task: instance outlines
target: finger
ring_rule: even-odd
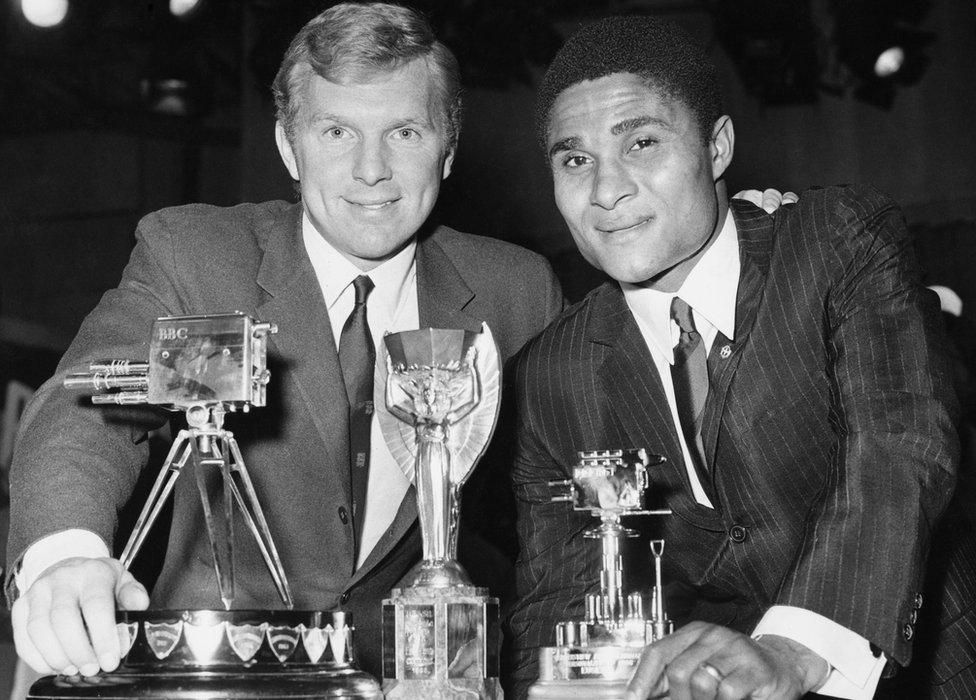
[[[54,669],[49,665],[31,640],[27,630],[28,604],[26,597],[20,597],[13,605],[11,612],[11,620],[16,651],[19,657],[36,672],[44,674],[54,673]]]
[[[724,678],[724,674],[715,666],[707,661],[703,661],[696,667],[689,680],[689,685],[691,697],[695,700],[712,700],[716,697],[718,689]]]
[[[797,203],[799,200],[799,196],[795,193],[791,191],[788,191],[783,194],[782,200],[782,204],[784,205]]]
[[[778,209],[782,201],[782,195],[778,190],[770,188],[765,190],[762,194],[762,200],[761,207],[768,213],[772,213]]]
[[[78,593],[71,587],[61,587],[52,591],[50,611],[50,626],[60,642],[61,647],[68,660],[82,675],[91,676],[98,672],[98,663],[84,624]]]
[[[661,694],[670,691],[665,671],[670,662],[696,641],[699,631],[694,622],[678,631],[646,647],[628,687],[627,696],[629,700],[644,700],[653,694]]]
[[[72,664],[64,650],[58,635],[54,629],[51,617],[51,594],[46,586],[39,586],[35,584],[27,594],[28,608],[24,627],[27,637],[47,666],[54,672],[72,676],[77,673],[77,667]]]
[[[120,655],[119,639],[116,629],[115,595],[112,586],[93,586],[86,587],[81,596],[80,606],[83,619],[87,629],[92,648],[97,660],[97,666],[106,671],[112,671],[118,666]],[[84,668],[80,670],[83,675],[91,675]]]
[[[480,666],[479,651],[479,646],[476,639],[469,641],[460,647],[448,669],[449,677],[481,678],[482,674]]]
[[[756,206],[762,206],[763,197],[763,193],[755,189],[749,189],[737,192],[732,198],[748,201]]]
[[[123,570],[117,583],[115,597],[120,609],[127,610],[144,610],[148,608],[149,602],[149,597],[145,587],[134,578],[131,573]]]
[[[721,639],[715,640],[715,634],[702,636],[668,664],[666,671],[670,700],[698,700],[704,698],[711,700],[714,696],[716,687],[724,675],[724,666],[718,666],[714,663],[709,664],[716,651],[716,644],[721,644]],[[710,673],[705,667],[712,669]]]
[[[738,700],[751,697],[769,697],[769,693],[773,688],[773,678],[755,666],[751,665],[745,665],[737,668],[727,675],[723,679],[717,686],[715,696],[716,700]]]

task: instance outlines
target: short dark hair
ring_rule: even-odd
[[[411,9],[392,4],[374,2],[361,4],[348,2],[333,6],[310,20],[297,34],[286,51],[272,86],[276,107],[276,117],[282,124],[288,138],[292,139],[300,105],[295,96],[311,71],[333,82],[367,80],[377,73],[393,70],[417,58],[425,58],[434,78],[434,89],[442,108],[441,118],[450,148],[455,147],[460,130],[461,108],[461,88],[459,67],[456,58],[446,46],[437,40],[432,28],[424,17]]]
[[[539,91],[536,106],[536,132],[545,151],[551,110],[559,95],[566,89],[580,82],[593,80],[617,73],[631,73],[637,75],[649,86],[672,98],[681,100],[695,115],[703,140],[707,142],[715,122],[722,114],[722,102],[714,65],[698,42],[675,23],[650,17],[633,15],[608,17],[580,29],[566,41],[548,68]]]

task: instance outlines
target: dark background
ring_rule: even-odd
[[[133,227],[142,213],[191,200],[222,204],[292,196],[292,186],[275,150],[269,84],[288,39],[303,22],[328,3],[299,0],[207,0],[185,21],[173,19],[166,0],[72,0],[66,21],[52,29],[36,29],[24,20],[17,0],[0,0],[0,342],[59,352],[104,289],[115,284],[133,241]],[[421,4],[461,61],[467,90],[465,121],[454,172],[443,189],[440,206],[443,220],[457,228],[521,243],[553,258],[574,296],[584,267],[572,260],[573,245],[552,203],[551,186],[531,128],[532,92],[544,64],[576,24],[609,12],[646,12],[674,18],[706,41],[718,63],[738,140],[729,178],[731,188],[764,187],[799,190],[813,184],[872,183],[895,196],[912,224],[927,227],[976,218],[976,81],[976,5],[970,0],[851,0],[839,6],[865,5],[871,27],[889,17],[928,35],[928,64],[914,85],[898,85],[890,107],[883,108],[854,96],[859,86],[837,25],[843,17],[831,0],[630,1],[434,0]],[[167,77],[187,81],[189,116],[179,117],[152,112],[152,100]],[[864,29],[854,44],[869,43]],[[953,260],[968,267],[969,254]]]
[[[577,256],[552,201],[551,185],[531,127],[534,88],[544,67],[566,35],[580,23],[608,13],[647,13],[675,19],[705,41],[717,62],[736,132],[736,154],[728,177],[730,189],[773,187],[798,191],[815,184],[870,183],[888,192],[900,203],[917,238],[928,281],[954,287],[968,312],[976,302],[976,277],[970,272],[976,243],[976,4],[969,0],[547,0],[431,0],[412,3],[428,15],[461,62],[466,90],[465,118],[457,160],[439,202],[441,220],[456,228],[520,243],[550,257],[571,299],[580,297],[598,278]],[[71,0],[67,18],[56,28],[38,29],[25,21],[18,0],[0,0],[0,399],[7,415],[6,440],[0,440],[0,536],[3,540],[4,473],[9,459],[10,419],[19,406],[12,397],[37,385],[50,371],[83,317],[117,280],[133,243],[134,224],[148,211],[193,200],[222,205],[294,196],[292,186],[275,148],[269,85],[288,40],[305,21],[330,3],[305,0],[205,0],[186,20],[172,17],[167,0]],[[866,79],[865,61],[883,29],[897,30],[914,52],[898,83],[887,87]],[[0,681],[9,674],[0,652]]]

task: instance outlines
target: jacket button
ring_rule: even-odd
[[[912,624],[906,623],[903,628],[903,635],[906,641],[910,641],[913,637],[914,633],[914,628]]]
[[[916,593],[914,600],[914,608],[919,610],[922,606],[923,598],[921,593]]]
[[[735,524],[729,530],[729,539],[735,543],[741,543],[746,541],[748,534],[747,528],[741,525]]]
[[[914,609],[910,612],[909,616],[909,620],[910,624],[914,625],[917,621],[918,617],[918,609]]]
[[[347,510],[343,505],[338,508],[338,513],[340,521],[344,525],[348,524],[349,520]]]
[[[343,592],[345,593],[342,593],[339,599],[340,605],[344,605],[348,602],[349,598],[350,597],[348,592]]]

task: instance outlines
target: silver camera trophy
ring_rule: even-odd
[[[392,590],[389,599],[383,601],[383,673],[385,698],[426,698],[430,700],[464,697],[502,698],[499,682],[499,647],[498,600],[472,583],[456,559],[460,488],[484,451],[497,421],[500,392],[499,354],[487,324],[479,334],[461,330],[423,329],[386,335],[387,362],[379,363],[375,402],[383,435],[397,462],[415,485],[424,557],[408,586]]]
[[[637,515],[668,515],[670,510],[647,510],[644,497],[648,486],[647,466],[664,462],[663,456],[649,456],[644,449],[580,452],[580,463],[574,467],[572,480],[550,482],[550,486],[558,490],[553,502],[571,502],[575,510],[588,512],[600,518],[600,523],[585,530],[584,537],[601,540],[602,562],[599,593],[587,594],[585,602],[585,619],[559,622],[555,628],[556,646],[540,649],[539,679],[529,690],[530,700],[564,700],[575,698],[621,700],[645,646],[669,634],[674,628],[665,611],[662,583],[663,540],[652,540],[650,545],[655,567],[655,581],[647,607],[640,591],[626,589],[621,547],[625,538],[636,537],[637,533],[621,525],[621,517]]]
[[[117,611],[117,626],[123,657],[118,670],[89,679],[42,679],[32,688],[30,698],[122,697],[131,698],[381,698],[378,681],[355,668],[351,616],[340,611],[295,611],[286,575],[236,440],[223,426],[225,413],[264,406],[270,374],[266,365],[267,337],[277,331],[275,324],[258,322],[239,311],[221,314],[158,318],[152,325],[148,361],[102,360],[91,363],[89,372],[69,375],[64,386],[91,392],[94,404],[149,404],[185,413],[188,426],[177,435],[119,560],[128,569],[185,469],[189,469],[198,487],[223,610],[171,610]],[[285,610],[232,610],[235,593],[233,509],[235,504],[256,542]],[[221,478],[214,482],[203,477],[205,470],[216,470]]]

